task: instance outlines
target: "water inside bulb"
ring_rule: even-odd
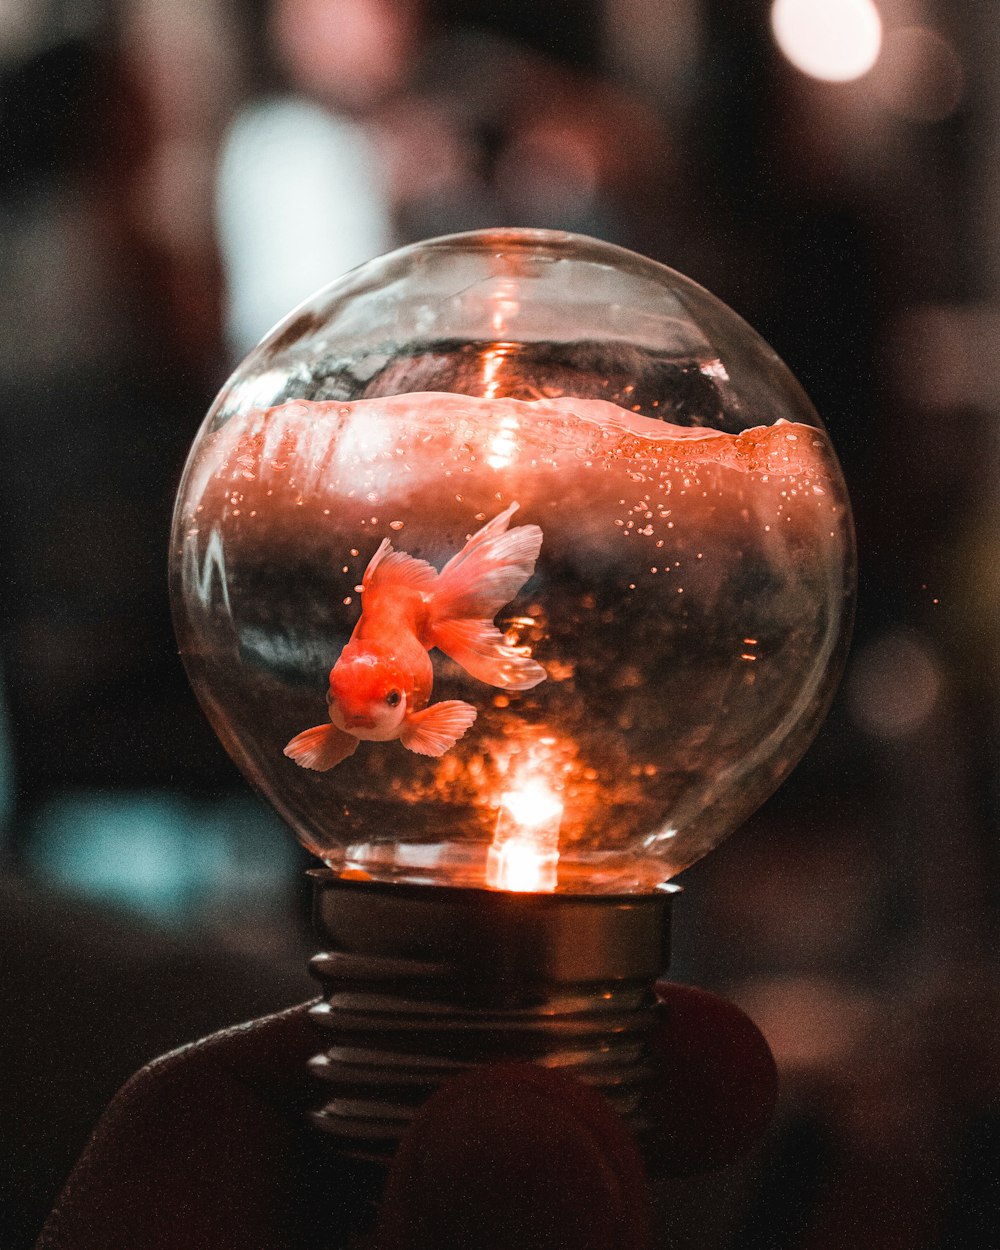
[[[177,530],[184,610],[177,624],[187,667],[223,742],[316,852],[335,868],[382,879],[541,890],[648,889],[693,862],[757,806],[793,766],[826,708],[849,586],[850,520],[843,484],[826,434],[809,424],[781,420],[732,433],[671,424],[599,399],[518,399],[427,392],[345,402],[294,401],[236,412],[205,437],[188,470]],[[545,680],[525,691],[498,690],[435,650],[432,701],[463,700],[478,711],[473,727],[439,759],[412,753],[398,741],[366,742],[329,772],[299,770],[282,752],[292,734],[324,720],[329,673],[359,620],[363,573],[383,540],[440,570],[482,525],[516,502],[510,526],[538,525],[544,535],[534,574],[496,618],[507,644],[544,666]],[[559,805],[559,816],[533,821],[515,796],[543,784]]]

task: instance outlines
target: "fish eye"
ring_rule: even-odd
[[[397,707],[401,701],[401,695],[400,691],[393,689],[387,695],[385,701],[390,707]]]

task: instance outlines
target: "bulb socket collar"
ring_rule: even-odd
[[[317,1125],[338,1138],[343,1152],[358,1158],[388,1159],[424,1101],[446,1080],[476,1064],[521,1059],[555,1067],[602,1091],[638,1132],[642,1130],[642,1092],[649,1073],[646,1042],[653,1019],[653,982],[669,965],[669,907],[673,886],[642,895],[524,894],[475,889],[378,883],[340,878],[328,869],[313,870],[315,925],[326,950],[312,959],[310,969],[323,987],[323,999],[310,1012],[327,1045],[309,1064],[325,1087],[326,1103],[311,1115]]]

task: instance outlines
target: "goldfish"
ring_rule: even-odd
[[[544,535],[536,524],[507,528],[519,505],[515,502],[479,529],[439,572],[429,563],[398,550],[385,538],[371,559],[362,578],[362,611],[350,638],[330,672],[327,699],[329,722],[298,733],[283,750],[299,766],[319,771],[329,770],[354,753],[360,741],[386,742],[398,739],[411,752],[436,758],[452,748],[476,720],[477,710],[461,699],[430,703],[434,676],[429,652],[436,646],[479,681],[511,691],[530,690],[546,678],[545,668],[505,640],[492,619],[520,590],[533,573]]]

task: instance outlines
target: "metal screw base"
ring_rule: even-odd
[[[485,890],[385,884],[343,879],[328,870],[315,870],[314,915],[317,929],[328,950],[311,960],[311,971],[322,984],[325,999],[311,1010],[314,1021],[326,1036],[326,1049],[310,1061],[311,1071],[326,1084],[327,1102],[310,1117],[319,1127],[339,1138],[342,1151],[357,1158],[388,1159],[425,1099],[445,1080],[478,1063],[519,1059],[559,1068],[603,1092],[636,1130],[642,1131],[642,1089],[648,1074],[645,1037],[652,1022],[653,981],[669,964],[669,889],[643,895],[519,894]]]

